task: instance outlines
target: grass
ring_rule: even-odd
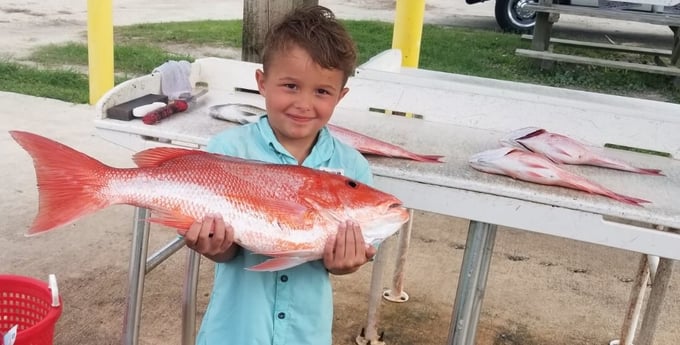
[[[0,62],[0,75],[4,76],[0,80],[0,90],[43,97],[63,100],[75,103],[88,103],[88,80],[86,75],[69,70],[54,70],[35,68],[11,62]]]
[[[114,51],[114,64],[119,72],[135,75],[150,73],[152,70],[163,62],[169,60],[185,60],[194,61],[189,55],[170,53],[157,46],[135,43],[129,44],[116,44]],[[88,56],[87,45],[73,42],[59,45],[49,45],[39,48],[30,56],[30,60],[46,66],[55,66],[66,65],[87,66],[88,62]]]
[[[661,75],[591,66],[567,64],[559,64],[551,71],[538,70],[530,59],[516,56],[513,51],[517,48],[528,48],[530,43],[516,35],[484,30],[425,25],[421,43],[420,68],[483,77],[623,95],[658,95],[665,99],[680,103],[680,93],[672,87],[672,78]],[[191,47],[206,46],[221,48],[228,47],[240,48],[242,37],[242,21],[238,20],[222,21],[200,21],[175,23],[141,24],[115,28],[115,52],[114,61],[117,73],[122,76],[119,81],[150,72],[157,66],[170,59],[192,61],[195,57],[175,52],[183,45],[185,51],[192,51]],[[75,102],[86,102],[87,78],[73,68],[65,70],[59,66],[87,66],[87,49],[85,44],[75,43],[39,47],[28,59],[43,66],[39,68],[22,67],[14,62],[0,62],[0,69],[4,78],[0,83],[0,89]],[[344,22],[355,41],[359,52],[359,63],[363,63],[376,54],[391,47],[392,35],[392,24],[383,22],[349,20]],[[554,51],[569,54],[576,53],[593,57],[652,63],[651,59],[635,55],[556,46]]]

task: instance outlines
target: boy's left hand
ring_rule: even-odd
[[[325,246],[323,259],[324,265],[330,273],[337,275],[352,273],[356,271],[376,254],[376,249],[372,246],[367,246],[364,241],[360,227],[355,221],[347,221],[339,224],[338,230],[336,236],[329,238]]]

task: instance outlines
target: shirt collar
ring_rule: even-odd
[[[320,131],[316,142],[312,148],[310,154],[303,163],[304,166],[316,168],[329,161],[333,154],[334,150],[334,143],[331,135],[327,128],[324,126]],[[268,116],[265,115],[260,118],[257,123],[260,133],[266,145],[272,148],[280,154],[286,155],[288,159],[295,160],[293,156],[289,152],[277,139],[268,121]]]

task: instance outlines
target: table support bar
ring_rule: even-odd
[[[195,250],[187,249],[186,273],[182,299],[182,345],[194,345],[196,336],[196,303],[198,279],[201,257]]]
[[[147,275],[150,272],[161,263],[175,253],[185,245],[184,239],[181,237],[177,237],[149,257],[146,262],[146,271]]]
[[[409,220],[406,225],[402,226],[398,236],[398,251],[396,257],[395,269],[393,274],[392,287],[383,293],[383,298],[392,302],[405,302],[409,299],[409,295],[403,290],[403,282],[405,274],[405,269],[408,249],[410,245],[414,213],[413,209],[409,209]]]
[[[149,212],[146,208],[142,208],[136,207],[133,222],[133,234],[131,248],[131,257],[129,269],[128,292],[126,306],[126,312],[124,318],[123,341],[123,345],[138,345],[139,329],[141,315],[144,280],[146,269],[146,259],[148,248],[148,243],[150,226],[147,220]]]
[[[448,345],[474,345],[476,330],[487,280],[497,229],[496,225],[474,221],[470,221],[465,253],[463,259],[460,272],[459,283],[456,294],[448,341]]]

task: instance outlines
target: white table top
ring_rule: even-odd
[[[475,171],[468,164],[468,159],[472,154],[499,146],[498,139],[506,133],[347,109],[338,107],[330,122],[406,148],[417,153],[445,155],[445,163],[427,163],[380,157],[369,157],[378,187],[399,196],[409,207],[561,236],[620,248],[680,259],[680,235],[610,222],[601,216],[609,216],[656,225],[680,228],[680,168],[680,161],[668,158],[608,149],[607,153],[643,167],[661,169],[667,176],[647,176],[594,167],[564,166],[569,170],[578,173],[618,193],[652,201],[642,207],[628,205],[605,197],[557,187],[539,185]],[[155,143],[141,144],[135,140],[150,137],[171,140],[173,144],[195,144],[203,148],[211,136],[235,124],[211,118],[206,110],[209,106],[227,103],[248,103],[261,106],[263,101],[259,95],[219,91],[208,93],[186,113],[177,114],[154,125],[144,125],[141,120],[123,121],[108,119],[95,120],[95,124],[103,136],[136,150]]]

